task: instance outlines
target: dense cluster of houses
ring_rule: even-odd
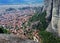
[[[36,10],[28,9],[30,10],[26,9],[24,10],[16,10],[10,11],[6,11],[2,13],[0,13],[1,17],[0,15],[0,25],[1,25],[6,28],[12,29],[13,27],[13,29],[18,28],[20,28],[22,25],[22,23],[27,22],[29,18],[33,15],[34,15],[35,11]]]
[[[0,26],[2,26],[6,29],[10,31],[9,32],[18,36],[21,38],[25,38],[23,39],[30,37],[26,34],[28,33],[32,30],[27,26],[25,30],[23,28],[22,24],[26,23],[27,25],[27,22],[29,19],[30,18],[36,13],[35,10],[31,9],[28,8],[28,9],[21,10],[9,9],[5,11],[1,11],[0,14]],[[32,33],[34,41],[37,41],[38,43],[39,39],[38,31],[35,31],[33,32]],[[39,12],[40,12],[40,11],[39,10]]]

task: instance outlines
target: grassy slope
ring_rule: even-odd
[[[47,22],[46,24],[46,18],[45,20],[46,12],[45,10],[43,13],[33,15],[29,20],[30,24],[33,22],[40,21],[38,24],[39,25],[33,26],[36,28],[40,30],[45,30],[48,24]]]
[[[41,21],[39,22],[43,24],[40,24],[37,26],[34,27],[40,30],[39,35],[42,37],[43,43],[60,43],[60,38],[56,37],[51,33],[45,31],[46,27],[47,27],[48,23],[46,23],[46,18],[45,20],[46,12],[44,12],[40,14],[36,14],[32,16],[33,17],[29,19],[30,24],[29,22],[30,25],[32,22]]]

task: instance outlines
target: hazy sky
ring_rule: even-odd
[[[43,0],[0,0],[0,5],[4,5],[13,4],[39,4],[43,3]]]

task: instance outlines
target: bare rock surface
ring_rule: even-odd
[[[47,15],[46,14],[47,21],[51,21],[48,27],[47,26],[47,31],[50,32],[54,33],[60,37],[60,0],[44,0],[45,4],[44,10],[45,8]],[[51,30],[52,30],[52,31],[51,32]]]
[[[6,34],[0,34],[0,43],[38,43],[33,41],[33,40],[26,39],[22,39],[16,36],[17,35],[9,34],[10,35]]]

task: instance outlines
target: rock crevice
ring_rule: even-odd
[[[45,0],[45,8],[44,9],[46,10],[47,14],[46,18],[49,18],[47,20],[49,21],[51,18],[51,21],[49,25],[46,30],[53,33],[58,34],[56,35],[60,36],[60,0]]]

